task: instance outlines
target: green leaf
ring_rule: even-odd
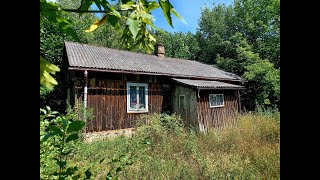
[[[154,17],[150,14],[139,14],[135,16],[138,17],[142,17],[152,20],[153,18]]]
[[[57,82],[49,73],[54,74],[59,71],[60,71],[60,68],[52,64],[47,61],[42,57],[40,55],[40,84],[44,85],[46,88],[51,89],[53,88],[53,85],[57,85],[58,84]]]
[[[164,16],[171,27],[173,27],[172,22],[171,14],[170,11],[173,7],[169,1],[167,0],[158,0],[159,3],[161,7],[162,11],[164,15]]]
[[[65,156],[71,153],[72,152],[71,148],[70,150],[62,152],[61,154],[64,156]]]
[[[150,34],[149,33],[148,37],[150,40],[156,42],[156,39]]]
[[[90,179],[92,175],[91,171],[89,170],[91,169],[87,169],[85,172],[86,177],[84,178],[86,179]]]
[[[120,6],[121,10],[126,10],[133,9],[133,7],[134,3],[132,2],[127,2],[129,3],[121,4]]]
[[[40,112],[44,113],[42,114],[47,114],[47,111],[44,109],[40,108]]]
[[[123,4],[132,3],[132,0],[121,0],[122,5]]]
[[[83,11],[88,10],[90,6],[94,3],[94,0],[82,0],[81,3],[80,8],[79,6],[78,10]],[[83,13],[79,13],[80,17]]]
[[[61,163],[60,161],[58,165],[62,168],[64,168],[66,166],[67,162],[62,160]]]
[[[105,159],[104,157],[103,159],[101,159],[99,163],[101,164]]]
[[[47,133],[40,141],[40,142],[44,142],[45,141],[49,138],[58,134],[60,133],[58,132],[49,132],[51,133]]]
[[[67,129],[68,134],[69,133],[72,132],[76,132],[80,131],[84,126],[86,124],[82,121],[72,121],[74,122],[70,123]]]
[[[71,141],[77,140],[79,138],[78,135],[79,134],[72,134],[68,136],[66,140],[66,144],[67,143]]]
[[[168,34],[166,32],[161,29],[157,27],[152,23],[148,22],[145,23],[147,24],[158,31],[164,34]],[[145,22],[145,21],[144,20],[144,22]]]
[[[75,171],[73,167],[68,167],[65,173],[64,174],[64,175],[71,176]]]
[[[62,134],[62,130],[58,127],[55,125],[49,125],[48,128],[50,132],[55,132],[59,134]]]
[[[113,11],[108,14],[115,16],[119,18],[121,18],[121,14],[117,11],[115,10],[111,10]]]
[[[150,2],[149,1],[147,8],[150,12],[151,11],[155,9],[160,7],[160,5],[154,1]]]
[[[185,24],[187,24],[183,17],[181,15],[180,17],[180,13],[179,15],[175,10],[176,9],[171,8],[170,12],[172,13],[178,18]]]
[[[129,29],[132,35],[134,40],[135,40],[136,37],[138,33],[139,29],[139,22],[138,20],[134,20],[129,18],[126,23],[129,27]]]
[[[108,5],[109,5],[108,1],[104,0],[94,0],[94,2],[100,11],[102,10],[102,6],[104,10],[107,10],[108,9]]]
[[[61,118],[62,124],[62,126],[65,130],[66,126],[67,128],[68,122],[65,117],[62,116]]]
[[[120,27],[119,21],[119,17],[113,15],[109,15],[108,17],[108,21],[115,29],[119,29]]]

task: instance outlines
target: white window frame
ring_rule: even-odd
[[[148,84],[146,83],[132,83],[128,82],[127,85],[127,113],[143,113],[148,112]],[[130,86],[136,86],[137,98],[137,104],[139,104],[139,87],[143,86],[145,89],[145,102],[146,108],[144,110],[136,109],[130,109]]]
[[[224,94],[209,94],[209,104],[210,108],[219,107],[224,107]],[[214,98],[211,96],[217,96],[221,95],[222,97],[222,105],[217,105],[215,106],[211,105],[210,100],[211,98],[210,97]]]

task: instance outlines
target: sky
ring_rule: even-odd
[[[205,4],[209,6],[209,7],[213,7],[213,3],[216,4],[220,4],[225,3],[223,4],[230,5],[232,2],[232,0],[170,0],[171,3],[176,11],[184,18],[187,23],[187,24],[182,23],[181,21],[172,14],[173,29],[169,24],[168,24],[164,16],[163,16],[161,8],[155,9],[157,10],[152,11],[153,17],[154,15],[155,20],[154,24],[158,27],[163,29],[169,32],[186,32],[190,31],[191,33],[195,33],[198,26],[198,21],[201,15],[201,7],[204,7]]]

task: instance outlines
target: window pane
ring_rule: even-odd
[[[137,109],[137,97],[136,86],[130,86],[130,109]]]
[[[222,102],[222,98],[221,95],[217,95],[217,100],[218,98],[217,103],[217,105],[222,105],[221,100]]]
[[[185,96],[179,96],[179,108],[184,109],[185,107],[184,108],[185,105],[185,101],[184,103],[185,99]]]
[[[209,100],[210,106],[213,106],[213,96],[211,95],[209,95]]]
[[[214,95],[214,106],[217,106],[218,104],[218,100],[216,95]]]
[[[138,108],[143,110],[146,109],[145,96],[145,87],[141,86],[139,88],[139,98],[140,108]]]

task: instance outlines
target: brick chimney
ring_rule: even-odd
[[[157,43],[155,46],[155,55],[159,57],[160,58],[164,58],[165,56],[165,49],[163,45],[164,44]]]

